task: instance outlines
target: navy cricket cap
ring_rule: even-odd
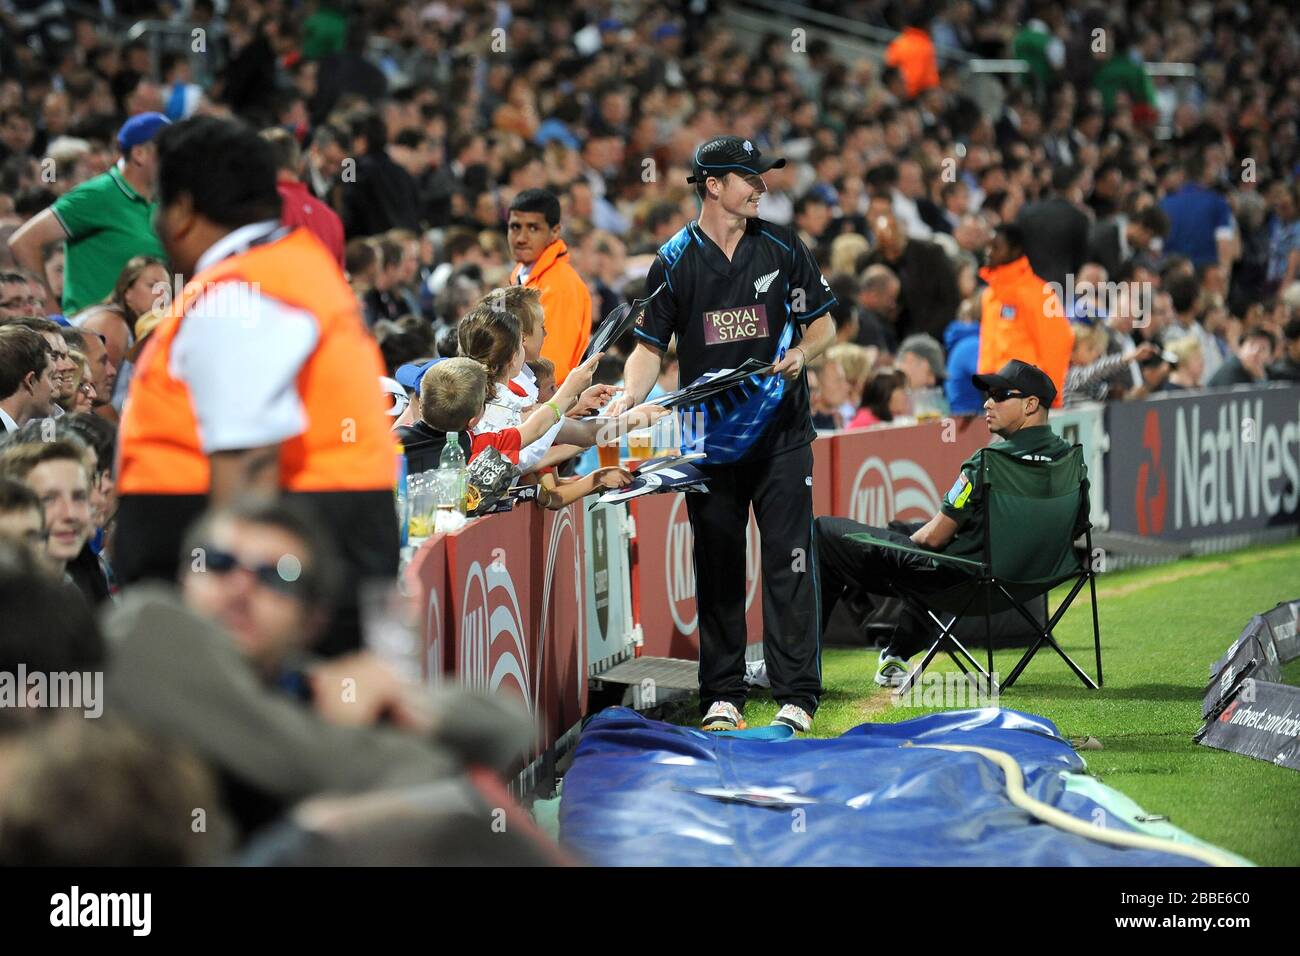
[[[720,136],[706,142],[695,150],[692,166],[692,175],[688,178],[687,183],[702,183],[709,176],[722,176],[729,172],[744,174],[761,174],[773,168],[783,168],[786,164],[786,158],[765,159],[758,148],[749,140],[733,136]]]
[[[1057,395],[1057,390],[1050,377],[1037,366],[1018,360],[1013,359],[1004,365],[997,373],[972,375],[971,380],[975,388],[985,392],[999,388],[1019,391],[1026,395],[1037,396],[1044,407],[1050,407]]]
[[[118,132],[117,139],[119,150],[127,154],[132,147],[151,142],[162,128],[171,124],[167,117],[157,112],[147,112],[133,116],[125,122]]]

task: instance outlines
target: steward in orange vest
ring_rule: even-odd
[[[170,260],[182,274],[194,273],[140,355],[124,410],[119,439],[117,487],[120,498],[113,564],[124,584],[146,578],[175,579],[184,531],[210,503],[220,504],[244,492],[288,492],[308,507],[337,544],[349,585],[339,594],[335,626],[320,649],[328,653],[359,644],[356,589],[362,578],[392,578],[397,568],[398,540],[393,501],[395,456],[378,382],[384,371],[379,349],[365,327],[357,301],[332,255],[309,230],[281,227],[275,164],[269,144],[242,124],[202,116],[168,127],[158,139],[160,198],[159,229]]]
[[[1036,366],[1050,377],[1057,390],[1053,407],[1062,407],[1065,376],[1068,370],[1074,335],[1057,294],[1041,277],[1034,274],[1023,249],[1023,233],[1015,224],[1002,224],[997,230],[990,246],[989,265],[979,272],[988,285],[981,293],[978,373],[993,374],[1009,361],[1017,360]]]
[[[560,238],[560,207],[558,199],[547,190],[531,189],[520,193],[511,204],[508,223],[508,238],[517,262],[511,274],[511,285],[521,284],[540,289],[546,332],[540,355],[554,363],[556,384],[561,385],[569,372],[580,363],[589,341],[592,327],[592,299],[585,282],[572,266],[566,244]]]
[[[898,69],[904,79],[909,97],[914,98],[923,92],[940,84],[936,53],[932,39],[924,27],[924,21],[908,25],[887,47],[884,58],[885,65]]]

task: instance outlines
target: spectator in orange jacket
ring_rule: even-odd
[[[982,374],[993,373],[1013,358],[1039,367],[1050,376],[1057,389],[1054,407],[1062,407],[1065,379],[1073,346],[1073,333],[1056,292],[1034,273],[1024,252],[1023,231],[1013,223],[999,225],[990,246],[989,265],[979,273],[989,286],[981,293],[981,317],[978,372]]]
[[[592,301],[587,285],[571,265],[566,244],[560,238],[560,206],[558,198],[548,190],[528,189],[519,193],[509,207],[508,238],[517,264],[511,274],[511,283],[539,288],[545,319],[546,336],[540,354],[554,364],[556,384],[561,384],[572,369],[580,364],[590,337],[592,322]]]
[[[934,44],[925,27],[924,16],[909,17],[908,26],[887,46],[884,59],[886,66],[897,68],[903,76],[909,97],[914,98],[924,91],[938,86],[940,81]]]

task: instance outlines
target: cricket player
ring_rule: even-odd
[[[805,367],[836,339],[829,310],[836,301],[812,256],[793,230],[758,218],[764,171],[784,166],[785,159],[765,159],[755,145],[732,135],[709,140],[695,151],[691,178],[701,203],[700,215],[660,248],[646,280],[648,289],[665,288],[653,298],[636,327],[637,346],[625,365],[625,394],[611,410],[615,415],[642,402],[656,381],[664,355],[674,335],[683,385],[711,370],[735,368],[751,357],[774,365],[770,374],[780,376],[778,401],[733,442],[735,453],[704,463],[710,493],[686,496],[693,534],[700,640],[700,696],[704,730],[745,728],[746,530],[752,506],[760,533],[763,583],[764,653],[773,694],[781,706],[775,722],[808,732],[821,694],[819,601],[812,530],[812,427]]]

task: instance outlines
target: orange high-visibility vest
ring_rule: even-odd
[[[210,487],[210,464],[200,445],[198,427],[187,384],[169,371],[172,345],[189,308],[214,282],[243,282],[260,289],[261,294],[312,315],[318,324],[318,342],[300,370],[295,385],[306,416],[306,431],[280,444],[280,488],[291,492],[371,491],[392,488],[394,472],[392,442],[378,380],[385,373],[380,351],[365,327],[356,298],[329,252],[307,229],[299,228],[280,240],[253,247],[221,261],[196,275],[152,334],[133,375],[121,425],[117,487],[120,494],[207,494]],[[230,335],[257,335],[232,314]]]
[[[904,78],[909,97],[913,97],[940,84],[935,47],[927,31],[914,27],[906,27],[887,47],[884,59],[885,65],[897,68]]]
[[[546,325],[546,333],[540,355],[554,363],[557,386],[562,384],[570,371],[580,364],[590,338],[592,323],[592,298],[584,281],[571,265],[566,244],[561,240],[555,240],[545,248],[533,266],[525,286],[539,288]],[[511,271],[511,284],[517,284],[523,266],[517,263]]]
[[[978,373],[996,373],[1006,362],[1015,359],[1035,365],[1050,377],[1058,391],[1053,407],[1063,407],[1064,382],[1074,341],[1074,334],[1057,294],[1042,278],[1034,274],[1026,255],[1006,264],[982,269],[979,274],[989,285],[981,292]]]

